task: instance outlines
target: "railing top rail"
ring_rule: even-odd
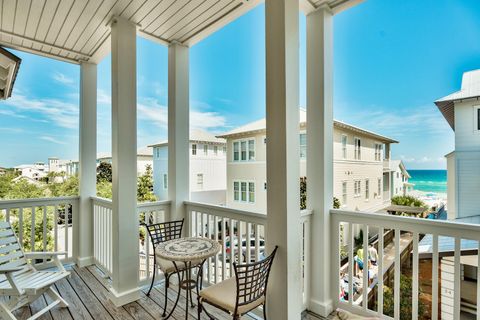
[[[189,201],[185,201],[184,203],[188,208],[188,206],[196,208],[205,209],[205,213],[210,213],[214,215],[222,215],[226,217],[230,217],[244,221],[252,222],[257,223],[266,224],[267,218],[266,214],[264,214],[253,212],[235,209],[230,208],[221,206]]]
[[[302,211],[301,209],[300,216],[303,217],[307,217],[312,215],[313,214],[313,210],[309,209],[303,209]]]
[[[4,206],[18,205],[22,205],[27,204],[27,206],[30,204],[41,204],[39,205],[45,204],[67,202],[74,200],[78,200],[80,196],[69,196],[65,197],[43,198],[36,198],[20,199],[4,200],[0,200],[0,208]]]
[[[415,218],[402,216],[396,216],[385,214],[341,210],[337,209],[333,209],[329,211],[332,216],[332,222],[348,222],[360,224],[364,224],[366,223],[371,226],[383,227],[391,229],[397,228],[401,230],[415,232],[422,234],[434,234],[453,237],[459,237],[465,239],[480,240],[480,225],[453,222],[451,221],[447,221]]]
[[[162,200],[164,201],[147,202],[139,203],[137,204],[137,208],[143,208],[156,207],[165,206],[169,206],[171,205],[171,201],[169,200]]]
[[[110,199],[99,197],[91,197],[91,199],[94,203],[106,205],[104,206],[112,206],[112,200]]]

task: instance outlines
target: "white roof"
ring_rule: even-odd
[[[408,172],[402,160],[390,160],[390,170],[394,171],[398,168],[400,168],[404,175],[405,175],[409,178],[411,178],[410,174]]]
[[[266,119],[264,118],[259,120],[258,120],[239,127],[232,130],[228,132],[218,136],[218,137],[223,138],[228,138],[234,136],[248,134],[266,132]],[[390,138],[349,124],[334,119],[334,125],[335,127],[357,132],[371,137],[387,143],[397,143],[399,142]],[[300,115],[299,113],[300,125],[302,126],[306,126],[307,114],[304,109],[299,109]]]
[[[147,146],[137,150],[137,156],[149,156],[153,157],[153,150]],[[112,157],[111,152],[101,152],[97,153],[97,159],[111,159]]]
[[[166,45],[175,41],[190,47],[263,2],[262,0],[119,0],[100,1],[96,0],[45,1],[33,0],[7,1],[2,4],[2,22],[0,26],[0,45],[20,50],[71,62],[91,61],[97,63],[110,52],[110,23],[114,17],[122,17],[137,25],[139,35]],[[320,6],[327,5],[336,13],[362,1],[356,0],[300,0],[300,9],[306,13],[312,12]]]
[[[215,135],[203,130],[197,129],[193,129],[191,130],[190,131],[190,142],[204,143],[219,144],[224,144],[226,143],[225,139],[219,138],[218,139]],[[168,145],[168,140],[164,140],[157,143],[147,146],[150,148],[163,146]]]
[[[478,98],[480,97],[480,69],[467,72],[463,73],[462,79],[461,90],[444,97],[434,102],[435,103],[453,130],[455,130],[454,109],[454,102],[467,99]]]

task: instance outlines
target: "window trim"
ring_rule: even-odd
[[[191,155],[195,156],[196,154],[197,156],[197,144],[192,144],[191,151]]]
[[[474,120],[473,127],[473,132],[477,134],[480,134],[480,105],[475,105],[477,106],[473,106],[473,111],[474,109],[473,116],[473,122]]]
[[[204,183],[204,174],[202,173],[198,173],[196,174],[197,180],[197,187],[200,187],[203,191]],[[200,179],[199,179],[201,176],[201,182],[200,184]]]
[[[341,206],[347,206],[348,200],[348,182],[347,180],[343,180],[342,183],[342,198],[343,204],[342,202]]]
[[[208,149],[208,144],[204,144],[203,147],[203,155],[208,155],[208,151],[209,147]]]
[[[306,132],[304,133],[300,133],[299,138],[299,143],[300,155],[300,159],[306,159],[307,157],[307,134]],[[305,144],[302,144],[302,136],[306,137],[305,138],[304,140]],[[304,152],[302,152],[302,147],[304,150]],[[302,155],[303,153],[303,157]]]
[[[163,189],[166,190],[168,189],[168,175],[169,174],[165,173],[163,175]]]
[[[361,154],[362,156],[361,147],[361,138],[357,137],[354,137],[354,159],[357,160],[361,160]],[[357,141],[359,142],[358,145],[358,150],[357,147]]]
[[[370,179],[365,179],[365,199],[367,202],[370,198]]]
[[[361,180],[357,179],[358,180],[354,180],[354,197],[357,198],[361,197]],[[358,189],[357,187],[358,185]]]
[[[347,151],[348,139],[348,135],[346,134],[342,134],[341,140],[342,152],[342,159],[347,159]]]

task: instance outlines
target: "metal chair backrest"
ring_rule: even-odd
[[[238,307],[249,304],[257,300],[266,294],[269,275],[278,246],[275,246],[275,248],[269,256],[263,260],[247,264],[238,264],[234,263],[234,267],[236,279],[237,295],[235,314],[237,311]]]
[[[24,255],[22,247],[19,242],[11,225],[9,222],[0,222],[0,268],[10,268],[21,267],[28,268],[28,263]]]
[[[173,221],[157,223],[153,224],[143,224],[146,228],[150,236],[154,250],[157,245],[163,242],[170,240],[181,238],[182,234],[182,230],[184,222],[184,219],[181,220]]]

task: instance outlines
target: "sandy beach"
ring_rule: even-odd
[[[443,204],[447,207],[447,194],[445,193],[427,192],[425,191],[413,190],[408,193],[410,195],[418,198],[425,202],[429,207],[437,206],[441,204]]]

